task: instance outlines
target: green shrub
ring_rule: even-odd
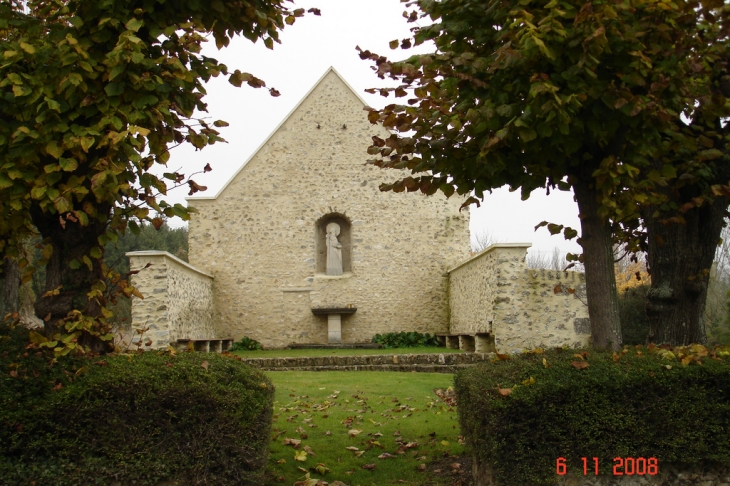
[[[229,350],[230,352],[237,351],[259,350],[263,349],[261,343],[257,341],[246,336],[245,336],[238,341],[234,343]]]
[[[500,485],[548,485],[556,483],[556,462],[559,457],[567,458],[567,470],[583,475],[582,457],[599,458],[600,474],[611,475],[615,457],[657,457],[660,471],[669,464],[695,465],[706,462],[730,466],[730,441],[727,436],[730,425],[730,360],[726,349],[724,358],[719,361],[710,357],[699,358],[702,365],[693,362],[688,366],[659,356],[659,347],[650,353],[646,348],[632,348],[615,362],[610,353],[591,351],[585,362],[575,355],[576,351],[558,350],[545,353],[524,355],[459,371],[454,378],[461,430],[481,464],[489,467]],[[589,363],[586,369],[577,369],[573,364]]]
[[[17,329],[0,341],[0,485],[46,485],[109,484],[116,481],[147,485],[176,478],[188,484],[261,484],[267,456],[271,425],[274,388],[266,376],[230,357],[205,353],[183,353],[175,355],[149,352],[138,355],[63,360],[51,366],[45,356],[32,351],[24,357],[27,331]]]
[[[377,334],[372,338],[372,342],[382,344],[384,348],[418,347],[433,346],[438,346],[439,344],[437,338],[428,333],[424,334],[417,332],[400,332],[398,333],[393,333]]]
[[[646,313],[647,294],[650,287],[649,283],[625,289],[623,292],[619,292],[618,299],[619,314],[621,325],[623,344],[628,345],[646,344],[649,331],[649,322]]]

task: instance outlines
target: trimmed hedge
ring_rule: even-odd
[[[135,355],[64,360],[50,367],[47,356],[35,352],[25,353],[28,332],[18,328],[10,334],[0,331],[0,462],[0,485],[49,485],[108,484],[117,481],[148,485],[164,480],[181,480],[188,484],[262,484],[272,421],[274,386],[265,375],[230,357],[205,353],[183,353],[175,355],[151,352]]]
[[[424,334],[411,331],[413,332],[394,332],[381,334],[377,334],[370,340],[374,343],[378,343],[382,344],[384,348],[421,347],[431,346],[435,347],[439,346],[438,340],[436,336],[432,336],[428,333]]]
[[[718,351],[715,358],[695,353],[695,359],[687,367],[660,348],[633,347],[614,357],[611,353],[590,351],[586,360],[588,368],[578,369],[583,361],[576,350],[555,350],[540,354],[527,354],[459,371],[454,378],[461,429],[479,463],[492,471],[493,476],[499,485],[548,485],[557,483],[556,462],[559,457],[566,457],[568,472],[583,474],[582,456],[587,458],[592,469],[592,457],[599,457],[600,474],[611,475],[615,457],[657,457],[660,472],[663,464],[695,465],[706,462],[730,466],[730,360],[726,349]]]

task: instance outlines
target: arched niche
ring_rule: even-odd
[[[351,240],[351,224],[348,218],[342,214],[338,213],[330,213],[321,217],[316,223],[315,245],[316,251],[316,274],[326,275],[327,263],[327,245],[326,241],[327,227],[330,223],[335,223],[340,227],[340,232],[337,238],[342,247],[342,263],[343,273],[348,273],[352,271],[351,260]]]

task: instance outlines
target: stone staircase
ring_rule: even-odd
[[[265,371],[389,371],[412,372],[430,372],[453,373],[459,369],[490,360],[495,355],[491,353],[452,353],[434,354],[393,354],[350,356],[287,357],[279,358],[253,358],[243,359],[245,363]]]

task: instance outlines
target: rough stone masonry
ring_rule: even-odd
[[[130,253],[131,268],[143,270],[132,280],[146,298],[133,304],[133,326],[154,322],[155,348],[169,338],[196,338],[215,329],[213,337],[253,338],[267,347],[285,347],[291,343],[365,342],[378,333],[409,331],[436,333],[490,333],[498,348],[514,351],[526,346],[585,343],[588,336],[574,332],[573,320],[587,317],[587,310],[574,293],[557,295],[552,289],[562,278],[580,286],[579,278],[569,272],[547,285],[525,272],[524,259],[528,245],[496,246],[470,259],[469,209],[459,210],[464,197],[410,193],[381,192],[378,185],[401,176],[366,164],[372,137],[389,138],[389,131],[368,121],[363,101],[332,67],[216,196],[189,198],[189,204],[198,210],[189,223],[189,266],[161,255]],[[181,273],[187,277],[185,291],[162,280]],[[180,321],[182,306],[193,321],[164,324],[173,317]],[[190,283],[196,271],[201,284]]]

